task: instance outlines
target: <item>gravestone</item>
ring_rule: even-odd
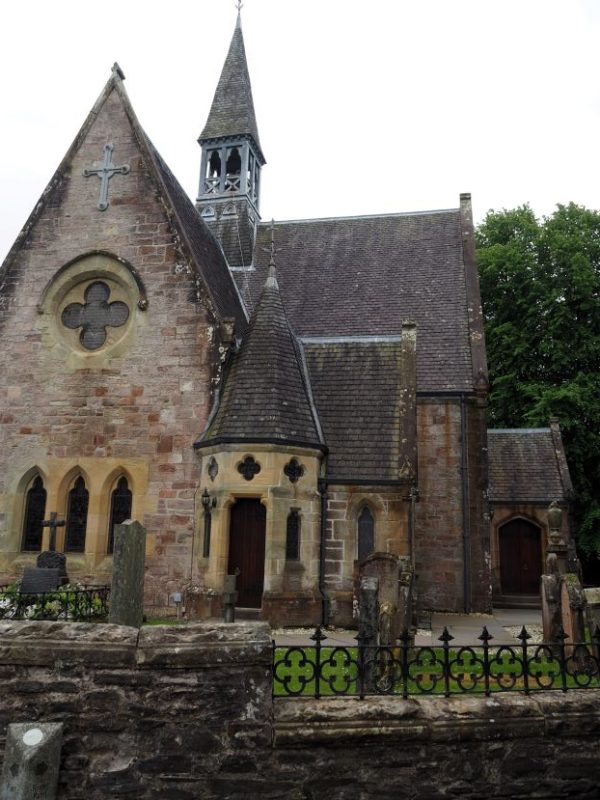
[[[61,584],[61,575],[59,569],[41,568],[25,568],[20,587],[20,594],[51,592],[59,588]]]
[[[541,576],[541,593],[542,609],[543,637],[545,642],[558,642],[557,638],[562,628],[561,597],[561,577],[559,573],[558,561],[554,553],[549,553],[546,560],[546,574]]]
[[[138,521],[129,521],[115,526],[114,531],[113,568],[109,619],[111,623],[141,628],[143,619],[144,570],[145,562],[146,530]]]
[[[359,605],[359,610],[358,638],[361,645],[368,646],[376,646],[378,642],[379,609],[378,598],[378,579],[374,577],[363,577],[360,582],[358,605]]]
[[[48,527],[50,532],[48,550],[40,553],[37,558],[36,565],[38,569],[59,570],[60,580],[61,586],[69,582],[66,566],[66,554],[56,551],[56,533],[58,528],[66,526],[66,521],[58,519],[57,512],[51,512],[49,520],[42,522],[42,527]]]
[[[587,626],[591,636],[595,633],[596,627],[600,627],[600,587],[593,587],[584,589],[584,595],[586,600],[585,613]]]
[[[584,611],[585,607],[585,596],[580,582],[578,576],[574,573],[568,573],[562,577],[561,596],[561,604],[562,626],[564,631],[571,643],[581,643],[585,641]]]
[[[0,800],[55,800],[57,793],[63,727],[63,723],[18,723],[8,725],[0,790]]]
[[[238,599],[238,593],[236,589],[236,584],[237,578],[240,573],[239,568],[236,568],[236,572],[225,577],[223,597],[223,607],[224,623],[231,623],[235,622],[235,606]]]
[[[358,564],[358,580],[367,577],[376,577],[378,584],[379,619],[378,625],[379,631],[379,643],[383,645],[393,644],[404,629],[413,629],[413,604],[412,599],[413,577],[408,564],[399,557],[390,553],[376,552],[370,554]]]

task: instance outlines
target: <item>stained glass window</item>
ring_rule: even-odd
[[[68,495],[67,518],[66,524],[65,551],[74,552],[85,552],[85,543],[89,497],[89,493],[85,486],[84,478],[79,475]]]
[[[374,518],[369,508],[364,505],[358,517],[358,559],[361,560],[374,551]]]
[[[42,523],[44,520],[47,492],[44,488],[41,476],[37,475],[31,484],[26,495],[25,509],[23,531],[23,540],[22,549],[25,551],[36,551],[41,550],[43,528]]]
[[[128,486],[127,480],[123,475],[118,481],[116,486],[111,495],[111,506],[109,528],[108,553],[112,553],[114,546],[114,526],[119,524],[131,518],[132,502],[132,493]]]
[[[291,561],[296,561],[300,559],[300,517],[297,510],[291,510],[287,518],[286,541],[286,560]]]

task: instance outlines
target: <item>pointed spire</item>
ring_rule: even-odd
[[[245,51],[241,22],[241,16],[238,7],[238,14],[234,31],[207,121],[199,138],[200,143],[210,139],[242,136],[246,135],[252,138],[264,162],[264,157],[261,150]]]
[[[296,338],[287,320],[275,272],[275,254],[274,233],[272,227],[271,250],[271,262],[262,293],[251,318],[247,335],[240,349],[233,357],[230,368],[225,378],[219,407],[209,428],[196,444],[196,448],[206,446],[216,441],[258,441],[323,448],[307,387],[307,378]]]

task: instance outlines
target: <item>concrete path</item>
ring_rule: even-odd
[[[496,644],[511,642],[511,634],[504,628],[511,627],[520,627],[524,625],[528,628],[541,627],[541,611],[533,609],[495,609],[492,615],[475,614],[471,615],[432,613],[431,632],[420,629],[414,643],[419,646],[439,646],[439,638],[445,626],[454,637],[450,644],[459,646],[468,645],[478,646],[482,643],[478,639],[484,626],[493,637]],[[277,646],[309,646],[315,643],[310,639],[312,629],[283,629],[274,631],[274,638]],[[322,643],[325,645],[356,646],[356,631],[340,629],[323,631],[328,638]]]

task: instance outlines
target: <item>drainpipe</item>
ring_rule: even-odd
[[[321,624],[326,627],[329,622],[329,599],[326,595],[324,585],[325,563],[325,544],[326,528],[327,506],[327,483],[325,478],[319,478],[318,485],[321,500],[320,531],[319,570],[318,589],[321,597],[322,607],[322,613]]]
[[[471,569],[470,536],[469,491],[468,463],[467,454],[467,424],[465,396],[461,395],[460,399],[461,421],[461,467],[463,534],[463,581],[464,613],[471,613]]]

